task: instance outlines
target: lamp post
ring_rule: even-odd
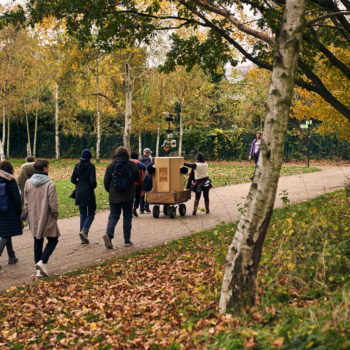
[[[305,128],[309,129],[308,130],[307,141],[307,166],[310,167],[310,157],[311,141],[310,128],[312,124],[312,120],[309,120],[304,123],[306,124],[301,124],[300,127],[304,129]]]

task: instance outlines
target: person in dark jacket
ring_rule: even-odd
[[[23,207],[24,201],[24,189],[26,181],[33,175],[35,171],[34,166],[35,158],[32,156],[28,156],[26,157],[26,161],[25,163],[21,165],[21,172],[18,177],[17,182],[20,189],[20,192],[22,204]],[[24,216],[24,212],[23,211],[22,216]]]
[[[144,172],[152,167],[154,163],[152,160],[147,166],[142,163],[138,160],[138,154],[135,152],[131,152],[131,161],[135,163],[137,166],[140,174],[141,180],[141,181],[135,184],[136,186],[136,193],[133,210],[132,212],[135,217],[137,217],[138,216],[137,212],[138,206],[139,208],[141,196],[145,196],[145,192],[142,189],[142,185],[144,177]]]
[[[96,206],[96,199],[94,191],[97,185],[96,178],[96,170],[94,165],[90,161],[92,157],[92,152],[88,149],[84,149],[81,155],[80,162],[76,164],[71,177],[71,182],[76,185],[75,198],[75,204],[79,206],[80,216],[80,232],[79,234],[82,244],[89,244],[88,236],[89,230],[95,216]]]
[[[153,160],[151,154],[152,153],[150,149],[151,148],[145,148],[143,151],[143,156],[140,157],[139,162],[147,167],[151,167],[152,166],[151,163],[153,164]],[[149,207],[149,203],[145,200],[146,194],[147,193],[143,193],[140,197],[140,214],[144,214],[145,211],[149,213],[151,212],[150,208]]]
[[[262,143],[262,132],[260,131],[259,130],[256,134],[256,138],[253,140],[249,154],[249,159],[250,161],[253,155],[253,158],[255,163],[255,167],[253,175],[251,178],[252,181],[254,177],[256,170],[256,166],[259,158],[260,150]]]
[[[0,256],[1,256],[6,245],[8,256],[8,264],[16,264],[18,260],[13,249],[12,242],[12,237],[14,236],[21,235],[23,232],[21,218],[22,209],[20,193],[14,176],[13,175],[13,167],[10,162],[6,161],[0,162],[0,186],[1,202],[2,202],[0,214]]]
[[[136,185],[134,184],[141,181],[140,173],[137,167],[133,162],[129,160],[129,153],[127,149],[121,146],[116,151],[112,161],[108,166],[104,178],[104,186],[109,195],[110,213],[107,226],[106,233],[103,237],[104,242],[107,249],[113,249],[112,240],[114,237],[114,231],[120,217],[122,209],[123,211],[123,223],[124,245],[125,247],[131,246],[134,244],[130,241],[132,222],[132,213],[133,203],[136,193]],[[117,192],[113,178],[113,173],[117,162],[125,163],[126,165],[130,167],[132,174],[131,184],[127,190],[121,192]]]

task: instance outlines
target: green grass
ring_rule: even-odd
[[[68,197],[73,192],[74,186],[70,181],[70,176],[78,159],[67,159],[56,161],[58,160],[50,160],[49,175],[55,182],[57,187],[58,200],[59,204],[60,218],[65,218],[79,215],[79,211],[77,206],[75,206],[74,200]],[[249,182],[254,170],[254,165],[247,163],[241,163],[237,162],[233,163],[221,162],[219,163],[209,163],[209,174],[212,180],[213,187],[217,187],[242,183]],[[108,193],[104,190],[103,183],[104,172],[110,161],[104,160],[99,163],[94,163],[96,167],[98,185],[96,191],[95,190],[98,211],[109,209],[108,202]],[[321,170],[319,168],[292,165],[282,166],[281,175],[288,175],[314,172]],[[11,162],[15,168],[16,176],[20,171],[20,167],[24,160],[17,159],[10,159]]]
[[[218,315],[217,308],[220,292],[225,254],[235,232],[236,224],[219,225],[215,228],[157,247],[112,260],[59,277],[50,281],[19,288],[0,294],[0,343],[6,343],[10,349],[20,349],[40,344],[45,348],[59,344],[67,348],[92,347],[100,349],[125,348],[138,348],[146,344],[151,349],[207,348],[212,349],[271,349],[277,347],[285,349],[350,349],[350,203],[343,190],[321,196],[310,201],[288,206],[274,211],[264,245],[257,283],[257,307],[243,309],[240,315]]]

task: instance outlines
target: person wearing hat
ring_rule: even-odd
[[[139,162],[146,166],[146,167],[150,166],[150,165],[153,161],[151,154],[152,153],[150,148],[145,148],[143,151],[143,156],[140,157]],[[145,201],[145,197],[146,195],[147,194],[143,193],[140,198],[140,214],[144,214],[145,211],[149,213],[152,211],[149,208],[149,203]]]
[[[90,161],[92,157],[92,152],[88,149],[84,149],[81,155],[80,162],[76,164],[71,177],[71,182],[76,185],[75,194],[75,204],[79,206],[80,216],[80,230],[79,234],[82,244],[88,244],[89,242],[88,235],[90,227],[95,217],[96,205],[96,199],[94,191],[97,185],[96,178],[96,170],[94,165]]]

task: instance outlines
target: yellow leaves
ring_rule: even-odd
[[[292,262],[288,262],[287,265],[287,267],[289,271],[293,271],[295,268],[295,264]]]

